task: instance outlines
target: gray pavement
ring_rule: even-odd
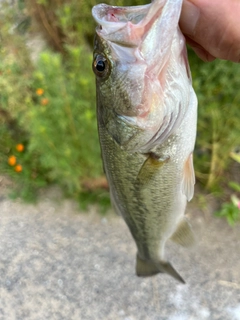
[[[81,213],[74,202],[67,200],[60,201],[61,195],[48,193],[43,195],[37,205],[27,205],[19,201],[12,201],[6,198],[5,193],[0,195],[0,320],[40,320],[44,319],[59,320],[90,320],[94,319],[129,320],[143,320],[147,319],[160,320],[240,320],[240,261],[239,257],[240,241],[240,226],[231,229],[224,221],[212,217],[210,204],[202,211],[193,203],[188,207],[189,216],[199,239],[199,245],[190,251],[172,244],[168,245],[166,252],[169,259],[186,281],[186,285],[180,284],[165,274],[146,279],[137,278],[134,273],[136,249],[127,228],[121,218],[111,213],[104,217],[100,215],[95,207],[90,208],[88,213]]]

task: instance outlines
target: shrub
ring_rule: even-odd
[[[5,93],[1,98],[1,105],[0,112],[6,112],[5,121],[3,121],[1,147],[3,164],[7,164],[8,157],[17,154],[17,150],[12,151],[19,142],[26,145],[22,159],[22,174],[28,171],[28,177],[33,176],[34,180],[41,173],[45,182],[57,182],[72,194],[81,191],[81,181],[88,177],[96,177],[102,173],[95,115],[95,89],[92,84],[94,80],[91,70],[91,54],[80,48],[68,48],[68,64],[63,64],[61,55],[48,52],[43,52],[40,56],[38,64],[27,82],[18,81],[20,85],[16,86],[17,93],[13,90],[15,83],[20,77],[17,72],[7,71],[15,68],[15,63],[5,64],[6,72],[11,74],[4,78],[4,83],[0,83],[0,90]],[[26,72],[22,70],[21,78]],[[7,168],[8,174],[11,168]]]
[[[67,63],[63,64],[61,55],[48,52],[43,52],[40,56],[37,68],[34,73],[35,104],[30,108],[26,114],[26,120],[28,124],[28,129],[31,133],[31,138],[28,149],[32,152],[37,150],[40,154],[40,162],[43,168],[49,172],[48,176],[51,180],[56,181],[68,189],[72,193],[81,191],[81,181],[85,178],[98,176],[101,172],[101,166],[99,145],[97,137],[97,129],[95,113],[95,89],[93,85],[94,79],[91,70],[91,64],[92,56],[81,47],[75,48],[68,48],[68,56]]]
[[[41,171],[38,161],[38,155],[21,150],[25,152],[20,152],[16,148],[17,144],[22,144],[26,150],[29,138],[29,132],[25,124],[25,115],[28,109],[32,104],[32,97],[31,88],[33,81],[32,77],[33,67],[25,44],[23,40],[19,35],[14,33],[12,28],[13,24],[12,18],[16,16],[15,11],[8,7],[9,11],[5,9],[5,19],[0,19],[0,30],[1,34],[0,51],[0,133],[0,172],[7,174],[14,178],[18,183],[18,194],[27,200],[33,191],[40,186],[45,185],[45,179],[44,174],[38,175],[36,173]]]
[[[210,63],[201,62],[191,50],[189,56],[193,79],[193,85],[196,91],[199,105],[198,114],[198,126],[195,157],[196,169],[197,176],[206,186],[209,189],[217,188],[225,170],[230,162],[230,153],[235,147],[240,146],[239,121],[240,117],[240,93],[238,89],[240,76],[240,65],[227,61],[223,61],[217,60]]]
[[[0,66],[0,116],[0,168],[1,172],[8,174],[20,182],[18,192],[25,198],[31,198],[34,191],[41,186],[54,182],[59,183],[68,194],[75,195],[82,190],[82,181],[87,177],[95,177],[102,174],[102,167],[97,132],[95,113],[95,97],[94,78],[91,68],[92,53],[82,46],[74,47],[67,46],[65,59],[59,54],[48,51],[42,53],[36,66],[32,65],[24,38],[15,33],[8,34],[11,22],[3,24],[1,31]],[[16,148],[20,143],[25,149],[20,152]],[[16,160],[13,166],[10,161],[14,156]]]
[[[51,46],[56,50],[62,53],[65,53],[65,43],[72,46],[84,45],[88,44],[91,47],[93,43],[93,33],[96,26],[91,14],[91,10],[94,5],[104,2],[110,5],[120,6],[129,5],[141,5],[150,1],[144,0],[109,0],[105,1],[97,0],[73,0],[69,1],[65,0],[27,0],[27,6],[33,19],[33,20],[37,22],[38,28],[45,36]]]
[[[232,226],[237,222],[239,222],[240,214],[240,175],[236,178],[238,178],[238,182],[236,181],[230,181],[229,184],[229,189],[231,190],[230,201],[224,202],[221,207],[215,214],[217,216],[226,218],[228,223]],[[238,171],[240,168],[240,152],[235,151],[237,152],[233,152],[230,154],[232,159],[236,161],[238,164]]]

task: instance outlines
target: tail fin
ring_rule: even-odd
[[[159,273],[166,273],[170,275],[185,285],[185,281],[183,279],[173,267],[169,262],[162,261],[158,263],[154,263],[150,261],[145,260],[141,259],[137,254],[136,271],[137,276],[142,277],[147,277],[155,275]]]

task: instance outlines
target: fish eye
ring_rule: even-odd
[[[93,62],[93,70],[95,74],[99,77],[105,77],[108,73],[109,68],[109,64],[108,60],[103,56],[104,55],[98,54],[95,58]]]
[[[106,66],[104,61],[103,60],[99,60],[96,64],[96,70],[99,72],[103,72],[104,71]]]

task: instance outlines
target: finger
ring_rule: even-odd
[[[206,51],[211,55],[218,58],[230,60],[237,62],[240,60],[240,1],[238,0],[192,0],[185,0],[183,4],[181,17],[180,20],[180,26],[184,34],[197,43]]]
[[[185,35],[186,41],[190,46],[191,46],[194,51],[199,57],[201,59],[205,62],[210,62],[216,59],[216,57],[212,55],[208,52],[202,47],[197,43],[191,39],[186,36]]]

